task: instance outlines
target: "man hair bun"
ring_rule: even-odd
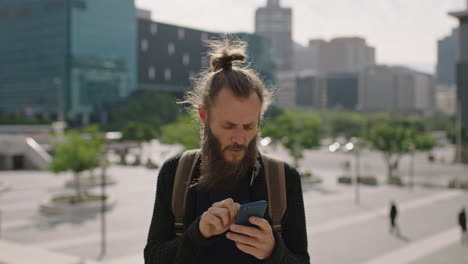
[[[246,42],[238,40],[222,39],[224,40],[213,40],[208,43],[210,50],[209,54],[211,58],[210,64],[212,69],[212,71],[216,72],[222,70],[232,70],[232,66],[241,63],[245,61],[247,57],[245,54],[246,46]]]

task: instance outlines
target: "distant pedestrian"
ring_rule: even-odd
[[[465,208],[464,206],[460,212],[459,211],[458,218],[458,222],[461,228],[461,243],[464,244],[466,243],[468,245],[467,227],[466,216]]]
[[[400,229],[397,223],[396,224],[396,219],[398,214],[398,210],[396,205],[394,201],[391,201],[390,214],[389,213],[390,221],[390,233],[394,233],[399,236],[400,234]]]

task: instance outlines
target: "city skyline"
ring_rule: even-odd
[[[302,45],[307,45],[308,40],[318,38],[327,40],[342,36],[359,36],[365,38],[371,45],[376,47],[376,60],[378,64],[405,65],[422,71],[434,73],[437,60],[437,40],[449,34],[459,24],[455,19],[448,16],[448,12],[466,9],[466,0],[414,0],[410,1],[402,0],[357,0],[353,1],[345,0],[314,1],[298,0],[282,0],[279,5],[293,8],[293,40]],[[257,0],[219,1],[201,0],[196,2],[176,0],[168,2],[156,2],[148,0],[135,0],[136,7],[151,10],[153,20],[160,22],[217,32],[254,32],[255,9],[266,6],[266,0]]]

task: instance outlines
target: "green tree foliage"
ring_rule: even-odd
[[[8,125],[32,125],[47,124],[51,122],[44,120],[43,120],[41,116],[40,115],[28,118],[24,115],[19,115],[4,113],[0,113],[0,124],[3,125],[3,124]]]
[[[176,103],[176,99],[168,94],[152,90],[145,90],[147,91],[140,92],[131,96],[127,99],[126,103],[118,107],[118,108],[111,112],[111,121],[108,130],[117,130],[121,131],[126,127],[128,122],[134,122],[146,124],[153,128],[153,129],[159,133],[162,126],[175,121],[180,113],[182,108]]]
[[[320,114],[324,122],[324,132],[328,135],[334,138],[341,136],[349,139],[353,137],[359,137],[363,133],[365,126],[366,120],[364,115],[359,113],[338,111],[332,111],[330,112],[321,112]]]
[[[273,141],[280,142],[288,151],[294,160],[294,164],[297,168],[299,160],[303,157],[303,149],[308,149],[319,146],[320,142],[320,134],[321,118],[316,114],[310,112],[294,111],[285,111],[274,120],[266,122],[261,132],[263,137],[270,137]]]
[[[399,161],[403,155],[409,153],[411,150],[412,145],[415,150],[426,151],[432,149],[435,145],[435,140],[426,135],[426,134],[411,126],[402,124],[395,121],[394,123],[380,124],[369,132],[366,137],[372,147],[382,153],[388,169],[388,181],[394,175],[394,171],[398,168]]]
[[[178,118],[176,122],[166,125],[162,127],[161,142],[167,144],[179,144],[183,145],[187,149],[195,149],[200,148],[200,132],[201,126],[199,121],[192,117],[192,115],[183,115]]]
[[[49,166],[50,170],[56,173],[67,171],[72,171],[74,175],[76,195],[81,196],[82,194],[79,183],[79,176],[84,171],[91,170],[99,167],[100,161],[100,156],[103,152],[103,148],[104,138],[99,133],[97,127],[92,127],[86,130],[87,135],[83,136],[79,132],[72,130],[66,133],[66,141],[57,145],[56,148],[56,153],[53,160]]]
[[[135,141],[140,142],[149,141],[154,138],[156,137],[156,131],[149,125],[144,123],[134,122],[132,121],[127,123],[122,132],[122,136],[121,140],[126,141]]]

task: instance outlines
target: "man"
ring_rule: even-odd
[[[260,121],[265,110],[268,106],[270,95],[254,71],[248,68],[237,67],[235,63],[245,61],[245,43],[225,40],[211,43],[211,70],[203,73],[196,82],[195,90],[186,98],[196,109],[204,127],[201,154],[190,180],[191,186],[187,194],[184,224],[186,228],[182,235],[176,236],[174,229],[174,215],[171,208],[172,191],[175,173],[180,158],[180,154],[166,161],[159,172],[153,216],[144,253],[146,263],[309,263],[309,256],[307,250],[307,236],[302,192],[299,173],[294,169],[285,163],[287,208],[282,220],[282,230],[281,235],[272,229],[271,219],[254,217],[248,219],[255,227],[242,226],[235,223],[240,204],[261,200],[268,200],[268,196],[262,160],[257,148],[257,139]]]
[[[460,212],[459,211],[458,218],[458,222],[461,229],[461,241],[462,245],[466,243],[468,245],[467,227],[466,218],[466,214],[464,206]]]
[[[390,214],[389,213],[390,221],[390,233],[391,233],[395,232],[398,237],[400,234],[400,230],[398,225],[396,221],[397,215],[398,215],[398,211],[396,205],[394,201],[391,201]]]

